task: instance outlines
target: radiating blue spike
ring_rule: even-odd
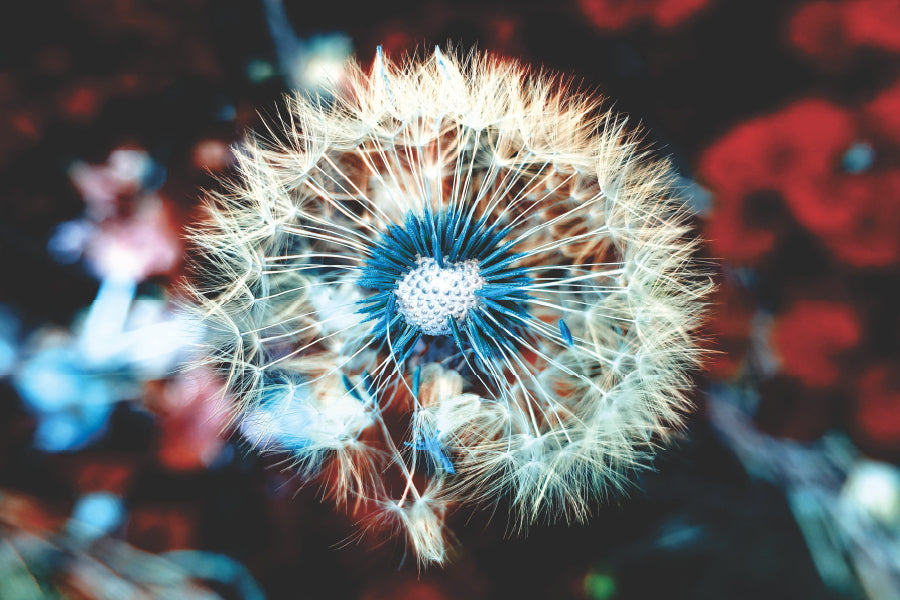
[[[444,256],[442,250],[439,236],[435,233],[431,238],[431,245],[432,255],[436,262],[439,268],[444,268]]]
[[[511,230],[509,227],[501,226],[498,221],[489,228],[485,230],[482,237],[476,245],[474,252],[479,255],[491,248],[496,247],[499,242],[504,238],[508,236]],[[508,247],[514,243],[511,241]]]
[[[398,275],[403,272],[403,270],[392,264],[379,255],[379,256],[369,260],[364,271],[364,275],[371,277],[383,276],[387,271],[392,272]]]
[[[406,348],[407,343],[415,336],[418,331],[415,327],[407,326],[403,332],[397,339],[391,342],[395,352],[398,352]]]
[[[500,280],[486,280],[490,283],[497,285],[502,285],[516,288],[520,290],[523,290],[532,283],[529,277],[521,277],[512,279],[498,278]]]
[[[451,258],[454,262],[458,262],[461,260],[468,259],[467,254],[463,250],[467,247],[469,232],[467,229],[463,228],[460,232],[457,233],[452,245],[450,254]]]
[[[468,337],[471,344],[477,349],[479,354],[483,356],[484,360],[489,360],[493,359],[493,351],[485,343],[483,339],[483,335],[477,322],[476,311],[470,311],[466,322]]]
[[[507,307],[489,298],[481,298],[485,305],[502,314],[514,318],[519,317],[527,320],[528,316],[527,310],[523,308],[516,309]],[[518,305],[513,304],[516,308]]]
[[[351,381],[347,375],[342,373],[341,375],[342,381],[345,386],[347,390],[352,396],[358,400],[362,401],[363,400],[356,387]]]
[[[498,272],[502,270],[509,265],[523,257],[523,254],[512,254],[493,264],[489,265],[481,265],[480,274],[483,276]]]
[[[483,218],[472,220],[472,215],[467,215],[467,219],[464,227],[466,243],[466,259],[478,258],[478,250],[484,237],[485,231],[485,219]]]
[[[386,312],[377,323],[373,326],[371,334],[378,339],[387,337],[388,333],[397,325],[401,318],[401,314],[397,313],[390,319],[390,312]]]
[[[399,266],[398,271],[402,272],[414,265],[414,261],[411,256],[406,256],[380,243],[376,248],[377,248],[381,257],[386,258]]]
[[[441,232],[441,240],[442,248],[447,249],[447,255],[451,262],[453,261],[449,251],[452,247],[452,229],[450,225],[452,222],[452,215],[448,213],[445,219],[445,225]]]
[[[383,290],[390,289],[396,285],[396,281],[385,278],[372,279],[363,277],[357,281],[357,285],[363,288]]]
[[[443,255],[442,251],[435,216],[426,204],[423,213],[423,219],[424,233],[426,237],[427,245],[431,252],[431,256],[437,263],[440,268],[444,267]]]
[[[381,45],[378,45],[376,49],[376,56],[374,68],[375,72],[380,75],[392,104],[396,105],[395,99],[389,83],[388,77],[384,63],[383,50]]]
[[[454,210],[452,211],[445,211],[445,217],[443,233],[443,247],[447,250],[447,254],[451,261],[452,262],[456,262],[456,258],[453,252],[456,240],[455,233],[459,218],[458,212]]]
[[[356,301],[355,303],[360,306],[362,306],[387,302],[389,297],[393,293],[386,291],[382,291],[365,298]]]
[[[454,210],[451,214],[451,218],[448,222],[447,233],[447,246],[449,249],[449,255],[452,262],[458,262],[460,250],[465,241],[465,230],[461,228],[463,223],[462,218],[462,214],[458,211]]]
[[[444,77],[449,80],[451,77],[451,70],[446,61],[438,46],[435,46],[435,57],[436,61],[441,69]]]
[[[507,296],[514,293],[521,292],[521,288],[517,286],[512,286],[497,284],[491,284],[489,283],[474,291],[474,294],[480,297],[487,298],[497,298]]]
[[[436,214],[437,224],[437,231],[435,232],[435,236],[439,243],[442,259],[446,254],[447,247],[445,244],[445,236],[447,228],[446,226],[447,218],[447,211],[441,210]]]
[[[413,334],[404,344],[405,349],[397,362],[399,372],[402,373],[405,368],[405,362],[423,335],[415,329],[410,327],[409,329]]]
[[[370,261],[369,265],[363,272],[362,279],[367,279],[371,281],[376,281],[379,279],[383,279],[389,282],[393,282],[395,279],[400,277],[405,272],[379,261]]]
[[[494,260],[502,256],[514,247],[516,241],[511,241],[493,251],[490,255],[479,261],[479,266],[493,266],[492,264]],[[507,257],[505,261],[510,260]]]
[[[359,314],[365,317],[361,322],[363,323],[377,319],[379,319],[383,317],[385,311],[381,308],[376,306],[377,307],[364,308],[358,309],[354,314]]]
[[[411,386],[414,397],[418,400],[420,388],[421,365],[417,365],[417,366],[413,373],[412,386]]]
[[[570,347],[574,347],[574,342],[572,334],[569,328],[563,319],[559,319],[558,325],[560,333],[565,341]]]
[[[371,258],[369,262],[375,261],[392,262],[396,263],[401,270],[411,262],[409,258],[389,247],[384,242],[376,246],[377,253]]]
[[[476,220],[472,228],[473,234],[472,243],[474,248],[481,248],[485,241],[492,237],[499,226],[500,228],[500,222],[496,221],[489,225],[487,225],[487,218],[484,215]]]
[[[362,374],[362,381],[367,393],[374,403],[376,400],[376,396],[377,390],[373,381],[371,375],[368,370],[364,370]]]
[[[499,345],[503,345],[504,347],[511,348],[511,342],[507,336],[502,332],[496,329],[493,324],[490,323],[479,314],[477,310],[475,311],[470,311],[470,316],[474,318],[477,322],[479,329],[486,333],[485,338],[492,340]],[[492,351],[495,357],[497,355],[496,351]]]
[[[402,251],[406,255],[414,259],[415,255],[415,248],[412,239],[405,229],[399,225],[395,224],[390,226],[386,237],[396,243],[398,249]]]
[[[382,310],[386,307],[388,300],[386,296],[381,298],[371,299],[366,301],[360,300],[355,303],[358,307],[357,313],[358,312],[377,310]],[[385,294],[390,292],[381,292],[378,294]]]
[[[382,301],[386,301],[394,294],[389,291],[381,291],[375,293],[367,298],[361,299],[356,302],[359,304],[364,304],[370,302]]]
[[[387,229],[388,237],[396,239],[402,241],[407,242],[411,241],[409,235],[404,226],[406,224],[391,223]]]
[[[474,251],[474,246],[480,238],[480,232],[485,222],[485,218],[477,219],[473,224],[473,214],[470,212],[465,215],[465,219],[462,224],[462,228],[458,239],[460,243],[460,257],[466,260],[476,258],[476,254]]]
[[[461,353],[465,353],[465,347],[462,340],[461,334],[455,319],[451,316],[447,316],[447,322],[449,327],[451,331],[452,336],[457,347]]]
[[[427,256],[426,246],[422,244],[424,241],[419,230],[419,224],[418,219],[412,212],[408,212],[405,221],[405,228],[417,253],[421,256]]]
[[[360,314],[368,315],[360,323],[364,323],[376,320],[380,321],[384,320],[383,312],[374,310],[367,312],[361,312]],[[373,330],[379,328],[380,324],[376,324]]]
[[[519,268],[497,273],[492,268],[491,273],[485,274],[482,272],[478,272],[486,281],[503,280],[511,280],[520,281],[526,284],[531,283],[531,278],[527,276],[528,270],[527,268]]]
[[[517,290],[509,292],[504,296],[496,299],[498,300],[516,303],[524,303],[532,299],[532,296],[522,291]]]
[[[403,444],[416,450],[427,453],[435,463],[448,473],[455,474],[455,470],[452,463],[442,448],[438,438],[439,432],[436,431],[432,434],[427,435],[421,431],[416,431],[413,442],[404,441]]]

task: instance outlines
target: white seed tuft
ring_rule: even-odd
[[[259,450],[287,453],[304,477],[319,476],[336,503],[364,507],[375,523],[401,527],[422,563],[446,561],[444,519],[450,506],[512,500],[515,524],[558,518],[585,520],[598,500],[627,488],[627,480],[683,422],[691,386],[689,373],[703,357],[696,336],[711,283],[693,256],[699,244],[675,190],[676,178],[668,162],[652,158],[622,117],[600,109],[601,100],[570,90],[566,84],[512,62],[474,53],[462,59],[438,51],[430,58],[397,65],[379,53],[370,72],[350,66],[348,92],[331,103],[297,96],[290,101],[290,114],[269,125],[278,135],[250,138],[237,152],[239,176],[224,194],[211,195],[207,218],[190,232],[198,254],[188,292],[206,325],[208,348],[202,363],[220,371],[235,402],[231,415],[248,442]],[[464,250],[486,257],[501,243],[510,248],[508,261],[491,271],[490,258],[471,260]],[[403,247],[378,246],[393,231],[410,243]],[[417,220],[429,225],[414,236],[402,232]],[[405,265],[390,272],[371,266],[378,261]],[[463,229],[495,226],[493,238]],[[361,306],[380,306],[385,314],[363,315]],[[452,215],[459,215],[453,230],[440,230]],[[453,251],[433,250],[451,240]],[[501,267],[515,274],[502,280]]]

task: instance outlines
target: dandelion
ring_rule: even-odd
[[[429,59],[394,65],[379,52],[370,72],[351,69],[349,92],[330,103],[297,95],[268,135],[250,138],[237,154],[240,176],[226,193],[211,195],[208,220],[191,231],[198,255],[189,293],[208,330],[205,364],[220,371],[235,402],[230,416],[249,443],[262,451],[286,453],[307,479],[319,475],[328,494],[379,523],[400,527],[421,563],[446,560],[444,522],[453,506],[511,501],[513,523],[523,527],[539,519],[585,519],[596,500],[626,487],[626,480],[683,421],[690,371],[700,356],[695,337],[709,283],[692,257],[699,240],[692,236],[687,212],[673,190],[674,175],[668,163],[649,157],[621,117],[599,109],[598,100],[521,66],[479,54],[460,60],[436,51]]]

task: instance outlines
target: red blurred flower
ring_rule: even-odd
[[[716,203],[708,223],[708,234],[712,248],[717,255],[741,263],[753,263],[773,248],[777,235],[773,216],[777,216],[779,200],[809,185],[824,185],[833,177],[841,156],[856,137],[856,128],[852,114],[825,101],[811,99],[799,101],[776,113],[754,119],[739,125],[707,149],[699,160],[699,174],[716,193]]]
[[[829,176],[842,154],[855,139],[856,130],[852,114],[824,100],[805,99],[797,102],[776,113],[751,120],[738,126],[706,150],[700,161],[700,173],[718,192],[743,193],[767,189],[780,189],[801,178]]]
[[[807,4],[800,8],[791,19],[789,34],[790,41],[803,52],[828,61],[839,59],[857,48],[865,46],[892,52],[900,52],[900,3],[895,0],[849,0],[842,2],[817,1]]]
[[[900,145],[900,79],[877,96],[868,104],[863,109],[864,118],[868,121],[869,128],[874,132],[879,134],[895,144]]]
[[[706,226],[706,233],[710,247],[717,258],[724,258],[739,264],[753,264],[773,248],[777,236],[773,230],[749,226],[745,222],[744,215],[747,211],[746,196],[729,197],[717,196],[716,200],[722,204],[715,207]]]
[[[755,119],[738,126],[706,150],[700,159],[699,172],[716,194],[716,202],[709,221],[707,231],[711,246],[718,256],[740,263],[753,263],[772,250],[779,232],[776,206],[781,198],[800,225],[819,237],[822,242],[839,260],[856,267],[883,267],[900,260],[900,171],[869,171],[851,174],[842,168],[842,159],[849,148],[863,136],[866,115],[872,122],[867,129],[875,133],[883,116],[887,134],[900,139],[900,120],[895,116],[900,105],[900,85],[883,93],[866,108],[863,117],[824,101],[811,99],[799,101],[776,113]]]
[[[801,7],[791,18],[789,33],[789,38],[792,44],[804,52],[828,60],[836,59],[845,52],[851,43],[848,39],[842,5],[834,2],[822,1],[807,4]]]
[[[838,384],[842,372],[841,358],[843,354],[858,344],[861,338],[861,325],[854,309],[846,304],[828,301],[801,300],[794,303],[787,312],[777,318],[773,332],[773,344],[782,362],[781,372],[795,378],[808,387],[822,388]]]
[[[842,176],[836,177],[825,185],[793,190],[789,197],[795,214],[800,222],[817,235],[839,260],[855,267],[885,267],[900,260],[900,171]]]
[[[870,367],[862,376],[858,382],[854,421],[859,433],[869,442],[887,450],[900,450],[900,368],[883,363]]]
[[[884,170],[876,165],[860,173],[851,173],[835,168],[819,177],[802,178],[786,183],[785,195],[799,223],[817,235],[839,260],[856,267],[883,267],[896,263],[900,258],[900,170]],[[879,155],[890,155],[900,143],[900,81],[880,94],[857,114],[856,138],[870,138]],[[823,123],[823,127],[833,127],[834,123]],[[838,159],[833,157],[833,164],[838,165]]]
[[[581,11],[592,23],[595,27],[606,30],[614,30],[626,28],[643,21],[651,21],[657,26],[663,28],[673,28],[680,25],[693,15],[708,5],[711,0],[579,0],[579,6]]]
[[[900,51],[900,3],[895,0],[849,0],[843,4],[844,8],[844,14],[850,39],[859,45],[864,45],[894,52]]]
[[[844,229],[852,226],[855,216],[866,202],[867,188],[862,177],[834,176],[823,180],[800,180],[787,184],[786,198],[794,215],[799,223],[815,234],[826,237],[838,234]]]

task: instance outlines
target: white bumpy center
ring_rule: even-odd
[[[477,261],[473,260],[449,264],[445,260],[445,265],[442,269],[434,258],[420,258],[416,261],[418,266],[403,277],[394,293],[398,302],[399,311],[408,323],[418,328],[422,333],[430,335],[449,335],[451,330],[447,322],[447,316],[460,320],[465,319],[469,310],[477,306],[479,300],[475,294],[485,283],[479,272]]]

